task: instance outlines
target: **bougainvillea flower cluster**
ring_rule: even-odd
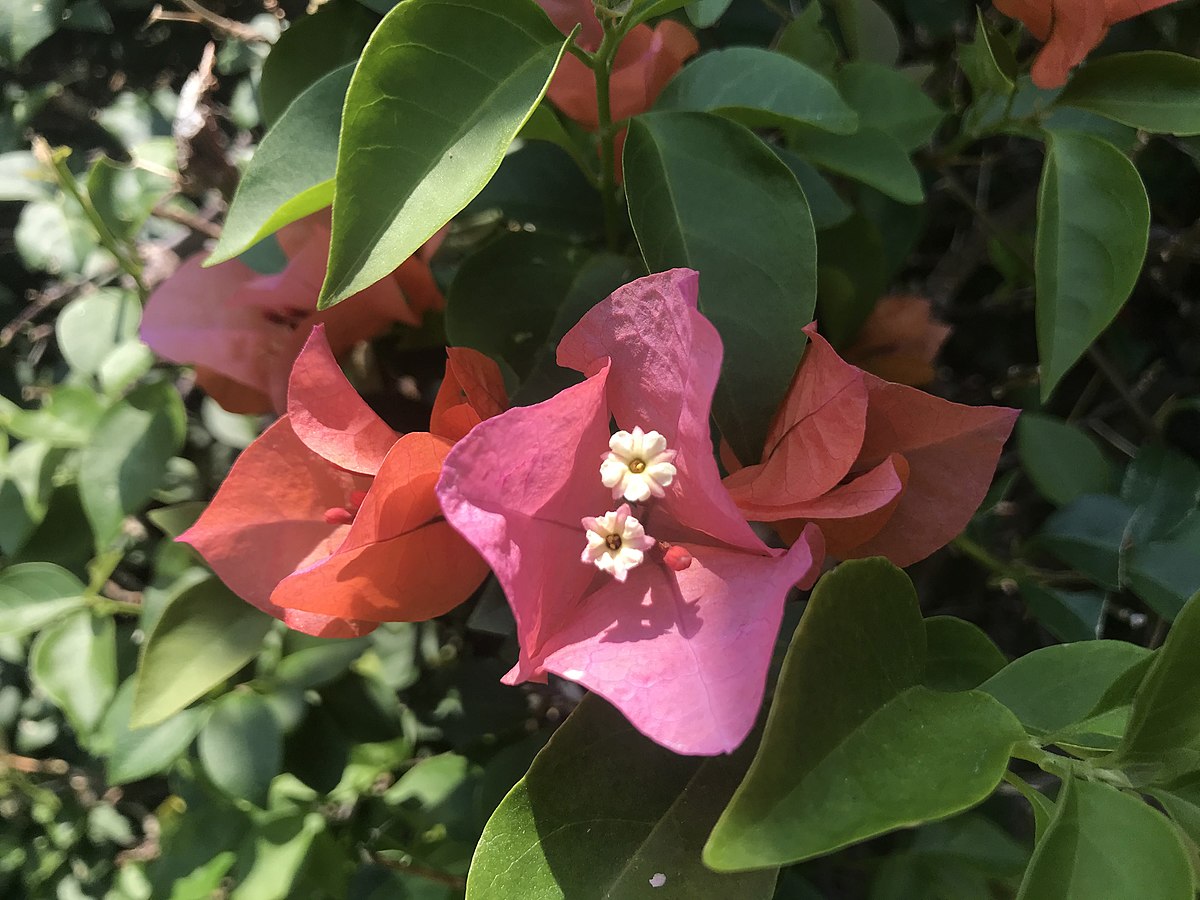
[[[389,276],[344,303],[319,313],[315,305],[324,276],[330,241],[328,213],[314,215],[282,228],[277,236],[288,263],[278,274],[262,275],[236,259],[205,269],[203,253],[190,257],[150,295],[141,325],[142,338],[157,354],[171,361],[195,366],[198,382],[224,409],[241,414],[285,410],[288,380],[292,365],[315,323],[323,324],[332,351],[339,356],[361,341],[370,339],[398,321],[417,327],[425,311],[441,309],[443,300],[428,265],[444,234],[439,234]]]
[[[698,52],[699,46],[692,32],[680,23],[665,19],[653,27],[643,24],[636,26],[624,37],[615,57],[610,82],[610,113],[612,122],[619,122],[650,109],[665,86],[686,60]],[[591,131],[599,127],[595,74],[585,63],[567,52],[561,60],[547,92],[549,99],[565,114]],[[560,31],[568,35],[577,24],[583,26],[576,43],[586,51],[595,52],[604,36],[591,0],[538,0]]]
[[[455,441],[508,403],[497,364],[472,349],[450,348],[446,375],[434,408],[429,433],[396,434],[360,398],[338,367],[322,326],[317,326],[296,360],[288,387],[288,410],[240,455],[211,504],[180,540],[192,545],[230,588],[246,600],[298,630],[319,636],[342,637],[366,633],[383,621],[418,621],[440,615],[465,600],[486,577],[487,567],[470,546],[442,519],[434,489],[444,460]]]
[[[843,361],[811,324],[805,330],[811,342],[771,429],[761,463],[731,473],[724,484],[749,520],[776,523],[784,536],[793,536],[812,523],[819,524],[831,556],[844,559],[879,555],[903,567],[924,558],[956,537],[969,521],[989,488],[1000,452],[1015,423],[1018,410],[992,406],[975,407],[956,404],[906,386],[890,383]]]
[[[758,713],[785,598],[792,585],[811,586],[824,555],[819,529],[805,528],[788,552],[768,547],[753,531],[721,483],[709,429],[710,406],[721,363],[722,345],[715,329],[697,310],[698,275],[690,270],[675,270],[638,279],[592,309],[558,344],[558,363],[586,375],[585,380],[534,406],[511,409],[481,423],[448,454],[437,490],[447,519],[479,550],[495,572],[515,613],[520,656],[506,682],[544,681],[551,672],[592,689],[615,705],[641,732],[678,753],[709,754],[732,751],[744,740]]]
[[[1041,88],[1054,88],[1064,85],[1072,69],[1083,61],[1104,39],[1112,25],[1169,4],[1177,0],[995,0],[995,7],[1009,17],[1019,19],[1044,46],[1035,59],[1031,72],[1033,82]]]

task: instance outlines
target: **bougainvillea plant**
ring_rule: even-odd
[[[0,343],[0,798],[0,892],[39,898],[522,898],[1188,900],[1200,889],[1200,9],[1196,0],[389,0],[178,0],[174,7],[58,0],[0,14],[0,61],[14,73],[0,120],[0,213],[11,207],[27,302],[10,310]],[[90,55],[118,67],[39,83],[37,63]],[[144,73],[125,63],[170,46]]]

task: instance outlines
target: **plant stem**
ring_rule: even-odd
[[[593,58],[593,67],[596,83],[600,161],[599,188],[603,205],[607,248],[613,252],[619,249],[619,224],[620,208],[615,167],[615,140],[616,130],[612,121],[610,95],[610,84],[612,65],[623,34],[609,19],[603,19],[604,37]]]

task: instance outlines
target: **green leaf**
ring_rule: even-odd
[[[784,27],[777,40],[777,50],[823,74],[832,74],[840,56],[837,44],[830,33],[822,24],[824,5],[819,3],[810,3]]]
[[[84,597],[85,586],[71,573],[57,566],[42,562],[30,562],[8,567],[0,575],[0,635],[20,636],[43,628],[86,604]]]
[[[348,64],[355,63],[379,19],[351,0],[333,0],[319,7],[314,14],[305,16],[292,23],[274,44],[263,65],[258,88],[263,118],[268,125],[273,125],[297,97],[327,74]]]
[[[911,151],[928,144],[946,114],[915,83],[900,72],[890,67],[868,62],[852,62],[838,70],[837,89],[856,112],[862,126],[879,129],[893,136],[906,151]]]
[[[27,204],[22,208],[13,239],[22,261],[28,269],[42,271],[55,275],[83,273],[91,256],[99,248],[93,231],[75,205],[68,209],[63,198],[57,197],[50,200],[39,200]]]
[[[1136,798],[1102,783],[1069,779],[1065,785],[1049,827],[1035,849],[1017,900],[1122,900],[1133,897],[1146,900],[1190,900],[1193,896],[1191,873],[1184,847],[1166,819]]]
[[[80,491],[84,509],[95,533],[97,545],[104,546],[116,536],[126,515],[136,513],[160,485],[167,471],[169,462],[182,448],[186,427],[186,414],[178,393],[171,381],[161,380],[139,387],[105,413],[80,457]]]
[[[1157,51],[1144,51],[1098,57],[1075,73],[1057,99],[1056,104],[1084,109],[1129,126],[1152,132],[1184,136],[1200,134],[1200,106],[1195,101],[1200,92],[1200,60],[1176,53]]]
[[[792,172],[748,128],[704,113],[652,113],[632,120],[624,149],[625,185],[630,215],[641,251],[650,272],[684,265],[701,272],[699,308],[719,330],[726,352],[712,410],[718,425],[738,457],[748,463],[759,460],[770,422],[799,363],[804,344],[802,329],[813,317],[816,289],[816,239],[807,203]]]
[[[25,202],[49,199],[54,196],[54,189],[50,182],[46,180],[46,173],[31,152],[22,150],[0,153],[0,201]]]
[[[1124,575],[1129,587],[1159,614],[1169,619],[1175,618],[1189,597],[1200,591],[1200,511],[1195,511],[1162,540],[1136,545],[1130,550]]]
[[[699,28],[708,28],[715,24],[731,5],[732,0],[691,0],[686,7],[686,12],[692,24]]]
[[[101,221],[119,241],[130,242],[136,237],[158,203],[172,192],[174,183],[169,175],[119,163],[102,155],[91,167],[86,178],[86,193]]]
[[[212,577],[191,587],[172,600],[154,626],[142,647],[139,661],[131,726],[137,728],[156,724],[177,712],[240,669],[256,656],[274,620],[236,596]]]
[[[1193,772],[1173,782],[1166,787],[1149,789],[1145,792],[1157,799],[1171,818],[1192,843],[1200,845],[1200,772]]]
[[[289,687],[303,690],[320,686],[333,681],[345,673],[352,663],[362,655],[371,644],[368,638],[337,640],[323,639],[319,642],[290,653],[281,660],[274,673],[275,679]]]
[[[872,187],[902,203],[917,204],[924,202],[924,191],[920,176],[900,142],[890,134],[875,128],[861,126],[856,133],[848,135],[829,134],[810,128],[795,128],[790,134],[789,143],[792,148],[818,167],[852,178]]]
[[[1001,651],[981,629],[966,621],[950,616],[936,616],[925,620],[927,647],[923,684],[941,691],[962,691],[976,688],[1005,667],[1008,661]]]
[[[15,68],[28,52],[55,32],[62,22],[66,0],[39,0],[32,2],[19,1],[0,5],[0,64],[9,69]]]
[[[837,348],[844,348],[852,342],[874,309],[888,283],[886,253],[882,236],[877,227],[860,212],[856,212],[836,226],[821,231],[818,236],[818,316],[822,334]]]
[[[1018,450],[1026,472],[1039,493],[1056,505],[1065,506],[1083,494],[1102,494],[1110,492],[1115,486],[1112,467],[1094,440],[1075,426],[1051,416],[1026,412],[1019,419],[1017,426]]]
[[[1189,600],[1175,621],[1134,697],[1128,727],[1115,757],[1119,762],[1151,765],[1165,761],[1174,752],[1192,746],[1200,735],[1200,655],[1194,651],[1200,643],[1200,593]]]
[[[508,232],[489,243],[464,261],[449,290],[446,309],[446,333],[451,344],[470,347],[508,363],[522,377],[527,375],[583,260],[582,252],[567,240],[546,233]]]
[[[958,49],[958,62],[971,85],[976,102],[992,94],[1008,97],[1015,89],[1015,82],[1019,69],[1010,45],[994,31],[984,17],[982,8],[976,8],[976,35],[971,43],[961,44]]]
[[[1121,497],[1127,503],[1138,508],[1131,530],[1138,541],[1161,540],[1173,532],[1200,504],[1200,465],[1190,457],[1161,443],[1149,443],[1140,448],[1134,460],[1127,469],[1121,488]]]
[[[564,37],[532,0],[406,0],[386,16],[369,41],[353,77],[347,97],[339,147],[330,262],[319,305],[325,308],[379,280],[408,258],[487,184],[511,143],[542,98],[565,45]]]
[[[835,0],[833,5],[847,48],[854,59],[866,60],[888,66],[894,65],[900,56],[900,38],[895,24],[886,10],[874,0]]]
[[[752,47],[738,47],[706,53],[684,67],[666,87],[655,104],[655,110],[715,112],[751,127],[776,127],[792,124],[806,124],[825,131],[844,134],[854,132],[858,126],[858,116],[824,75],[782,54]]]
[[[1114,590],[1119,588],[1120,559],[1134,510],[1118,498],[1107,495],[1085,495],[1050,516],[1035,539],[1038,546],[1043,547],[1102,586]]]
[[[216,246],[205,264],[211,265],[234,258],[282,227],[332,203],[342,107],[355,68],[352,62],[328,73],[302,92],[287,108],[261,141],[242,177]]]
[[[809,204],[814,226],[819,231],[833,228],[847,221],[853,213],[853,208],[842,198],[828,181],[801,157],[786,148],[776,146],[771,147],[793,173],[801,187]]]
[[[266,700],[261,695],[248,690],[239,690],[220,698],[214,703],[211,715],[200,730],[197,749],[200,761],[215,785],[232,798],[247,800],[260,807],[265,807],[271,780],[279,773],[282,763],[282,737],[279,724]]]
[[[1032,734],[1050,734],[1089,717],[1106,694],[1120,678],[1145,659],[1150,652],[1136,645],[1120,641],[1092,640],[1071,644],[1056,645],[1039,649],[1017,659],[981,685],[979,690],[988,693],[1007,706]]]
[[[105,731],[109,740],[105,755],[106,774],[109,783],[119,785],[141,780],[150,776],[164,772],[184,753],[196,735],[202,722],[203,712],[199,709],[184,710],[151,727],[134,729],[128,724],[134,701],[135,682],[131,677],[122,684],[105,718]]]
[[[705,863],[718,870],[742,870],[809,859],[898,828],[943,818],[974,806],[988,796],[1003,777],[1012,745],[1026,736],[1018,721],[994,699],[980,692],[942,693],[922,686],[926,661],[926,633],[915,592],[906,574],[883,559],[844,563],[818,583],[786,656],[761,746],[748,774],[715,827],[704,852]]]
[[[1070,642],[1091,640],[1097,638],[1106,603],[1105,594],[1095,591],[1070,591],[1047,587],[1027,579],[1019,579],[1018,584],[1021,595],[1030,611],[1044,628],[1061,641]]]
[[[34,684],[64,712],[76,732],[85,740],[99,724],[115,693],[117,684],[116,637],[113,620],[109,617],[95,617],[88,611],[79,611],[49,626],[38,635],[30,650],[29,671]]]
[[[85,375],[94,375],[105,360],[121,343],[136,337],[141,314],[141,308],[137,296],[131,292],[113,289],[102,289],[73,299],[63,310],[56,322],[55,331],[59,346],[64,357],[75,372]]]
[[[94,431],[105,414],[103,399],[90,388],[81,385],[65,383],[57,386],[49,393],[40,409],[34,410],[21,409],[6,398],[0,396],[0,427],[22,440],[40,441],[58,447],[79,447],[87,445],[92,439]]]
[[[304,893],[306,887],[316,889],[313,883],[296,884],[310,859],[309,855],[314,839],[326,829],[326,819],[320,813],[288,810],[280,813],[262,823],[245,839],[238,862],[248,867],[230,896],[230,900],[281,900]]]
[[[1142,266],[1148,241],[1149,207],[1145,189],[1136,168],[1119,150],[1101,139],[1076,131],[1048,131],[1048,149],[1039,191],[1036,251],[1037,335],[1042,371],[1042,399],[1047,399],[1062,378],[1115,317],[1131,293]]]
[[[719,876],[702,865],[699,853],[705,837],[744,769],[747,751],[708,760],[675,755],[643,738],[622,716],[594,694],[586,698],[540,752],[525,777],[510,792],[487,823],[469,870],[467,900],[504,900],[515,897],[623,897],[654,896],[653,887],[662,887],[662,896],[685,898],[727,897],[748,900],[772,897],[776,872]]]

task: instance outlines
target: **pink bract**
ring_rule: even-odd
[[[452,432],[396,434],[359,397],[339,369],[321,326],[317,326],[294,364],[288,395],[288,412],[243,452],[203,515],[179,540],[191,544],[236,594],[295,629],[319,636],[342,637],[366,633],[383,621],[419,621],[444,613],[468,597],[486,576],[487,567],[470,546],[442,519],[433,488],[460,428],[506,404],[499,367],[475,351],[453,348],[441,394],[438,402],[454,411]],[[444,414],[430,425],[435,431],[448,419]]]
[[[477,426],[448,455],[437,491],[447,518],[488,561],[508,596],[517,624],[521,655],[505,681],[544,680],[550,672],[580,683],[611,701],[644,734],[676,752],[690,754],[729,753],[741,743],[756,720],[786,595],[794,584],[811,585],[823,554],[819,531],[811,527],[787,552],[768,548],[748,525],[721,484],[709,432],[709,413],[723,351],[715,328],[697,311],[698,275],[683,268],[638,279],[593,308],[559,343],[558,362],[587,376],[584,381],[535,406],[509,410]],[[675,452],[676,477],[661,500],[651,501],[638,515],[648,534],[691,555],[691,566],[675,572],[655,547],[622,584],[579,559],[587,538],[580,520],[618,508],[599,476],[599,460],[608,447],[611,418],[621,430],[657,430]]]
[[[289,261],[282,273],[262,276],[236,259],[204,269],[202,253],[189,258],[150,295],[141,324],[142,339],[159,355],[173,362],[196,366],[198,383],[227,410],[240,413],[282,412],[286,405],[288,380],[292,366],[314,325],[324,325],[329,345],[337,356],[398,322],[419,326],[422,313],[442,307],[443,300],[427,265],[442,238],[440,233],[390,276],[328,310],[318,313],[315,305],[324,276],[330,238],[328,214],[317,214],[282,228],[277,237]]]

